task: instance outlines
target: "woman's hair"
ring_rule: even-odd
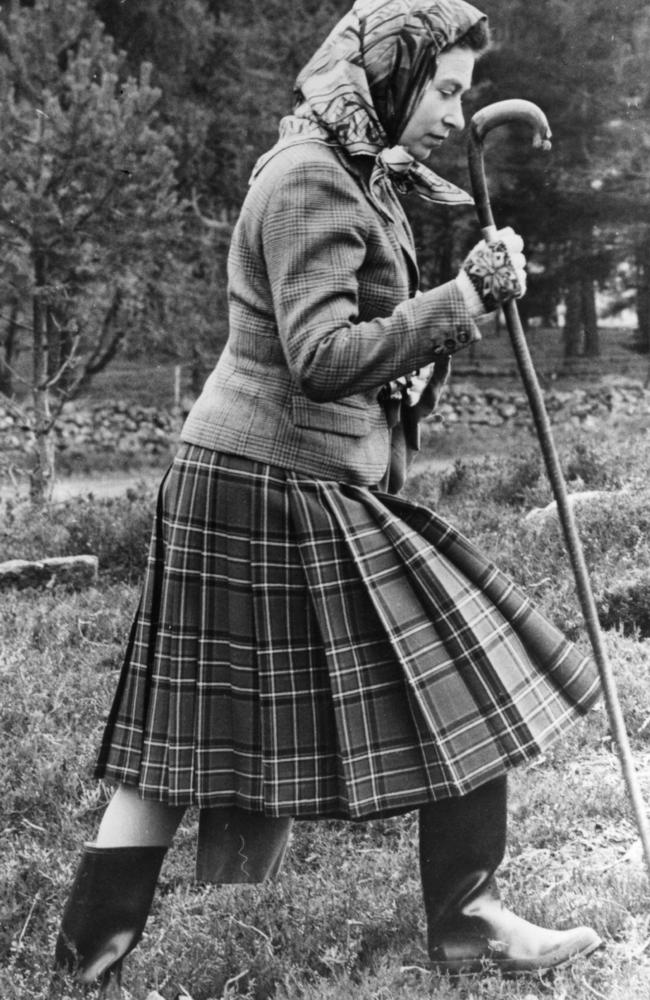
[[[482,19],[474,24],[469,30],[455,41],[451,47],[456,46],[470,49],[478,53],[482,52],[488,48],[490,44],[490,32],[487,19]]]

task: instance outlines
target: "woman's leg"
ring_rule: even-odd
[[[95,843],[96,847],[160,846],[169,847],[184,813],[185,806],[174,807],[160,802],[142,799],[135,787],[120,784],[105,811],[98,830]]]
[[[95,843],[86,845],[63,915],[55,953],[56,968],[73,972],[81,982],[89,983],[101,977],[105,983],[113,973],[119,978],[122,960],[136,945],[141,938],[151,905],[162,862],[184,812],[184,807],[174,807],[141,799],[136,789],[121,784],[115,793],[104,814]]]

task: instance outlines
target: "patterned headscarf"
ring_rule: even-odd
[[[486,16],[463,0],[356,0],[351,10],[336,26],[297,77],[295,88],[299,102],[295,114],[281,120],[280,139],[298,134],[315,136],[319,130],[344,147],[349,154],[377,156],[397,143],[427,84],[435,72],[436,57]],[[436,201],[471,204],[469,196],[421,165],[416,164],[416,175],[410,178],[420,194]],[[392,174],[391,167],[379,159],[380,168]]]

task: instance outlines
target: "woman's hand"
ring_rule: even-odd
[[[407,394],[409,407],[418,420],[427,418],[437,407],[441,395],[449,376],[451,361],[450,356],[443,356],[410,377],[410,384]]]
[[[507,227],[498,231],[495,240],[487,244],[483,239],[472,249],[463,263],[456,281],[474,318],[492,311],[508,300],[520,298],[526,291],[526,259],[523,253],[523,240],[511,227]]]

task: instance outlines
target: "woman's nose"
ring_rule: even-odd
[[[445,116],[444,121],[448,128],[462,130],[465,124],[465,118],[460,100],[458,102],[451,108],[450,108]]]

